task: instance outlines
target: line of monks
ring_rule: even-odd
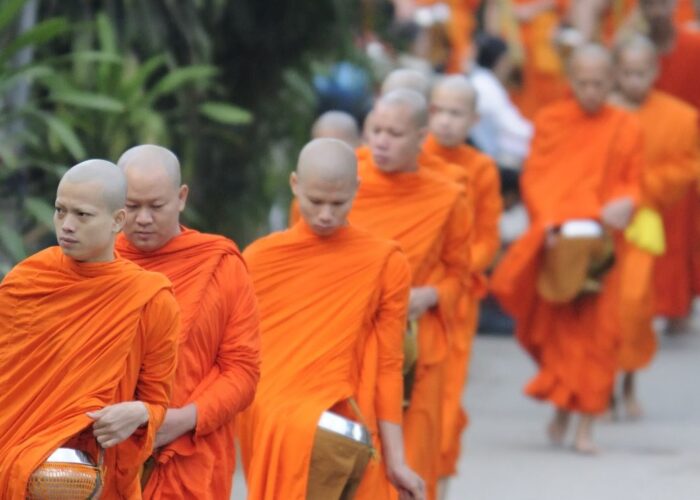
[[[504,254],[489,285],[485,275],[499,251],[498,221],[502,210],[498,170],[491,159],[464,143],[476,118],[477,95],[468,78],[454,74],[432,83],[423,74],[402,69],[389,75],[361,134],[350,117],[336,111],[320,117],[289,181],[295,198],[290,229],[258,239],[241,253],[231,239],[192,230],[179,223],[189,195],[175,154],[153,144],[132,147],[115,163],[92,159],[70,168],[58,184],[54,218],[58,243],[18,264],[0,284],[0,498],[14,500],[30,497],[33,474],[58,447],[82,449],[94,458],[104,449],[103,499],[229,499],[235,466],[234,439],[239,440],[250,499],[437,499],[447,478],[457,473],[460,437],[469,420],[461,404],[481,300],[490,288],[517,323],[517,337],[539,367],[525,392],[555,407],[548,433],[555,445],[564,442],[571,414],[581,416],[573,446],[581,453],[595,452],[591,429],[595,418],[609,409],[617,373],[624,373],[627,411],[638,413],[633,374],[650,362],[656,348],[653,329],[654,269],[667,257],[678,268],[680,236],[669,229],[669,214],[698,189],[698,110],[654,88],[685,70],[670,56],[658,57],[661,38],[631,37],[611,52],[596,43],[579,46],[568,61],[569,95],[538,112],[532,151],[523,169],[522,194],[532,222],[526,234]],[[538,285],[549,256],[562,244],[569,221],[594,221],[606,234],[611,256],[595,287],[566,301],[547,300]],[[368,439],[351,439],[320,425],[328,414],[367,430]],[[670,12],[659,14],[659,34]]]

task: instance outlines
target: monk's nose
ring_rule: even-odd
[[[144,225],[150,224],[153,220],[150,211],[141,209],[137,213],[136,220],[137,224]]]

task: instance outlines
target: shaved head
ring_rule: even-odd
[[[357,160],[353,149],[341,140],[327,138],[314,139],[302,149],[299,156],[296,171],[290,176],[290,185],[299,205],[299,209],[302,217],[310,229],[318,236],[325,237],[332,235],[341,227],[347,225],[347,218],[358,187]]]
[[[359,146],[361,142],[360,131],[357,123],[351,114],[340,111],[328,111],[319,116],[312,126],[312,134],[313,139],[326,138],[332,138],[340,140],[348,144],[350,147],[355,148]]]
[[[118,166],[125,171],[132,168],[144,171],[158,169],[162,169],[172,182],[173,185],[179,187],[181,183],[181,169],[177,156],[169,150],[163,147],[149,144],[136,146],[131,148],[122,154],[118,161]]]
[[[409,69],[398,69],[391,72],[385,79],[381,88],[381,95],[400,89],[410,89],[420,94],[427,99],[430,91],[431,83],[430,78],[424,73],[417,70]]]
[[[616,98],[621,97],[623,106],[637,108],[644,102],[651,91],[658,75],[658,54],[655,46],[648,38],[641,36],[634,36],[617,45],[615,51],[615,60],[616,80],[618,91]]]
[[[402,107],[408,109],[413,124],[417,127],[426,127],[428,119],[428,105],[426,100],[423,95],[413,90],[405,88],[399,88],[382,95],[378,100],[375,106],[375,110],[381,107]]]
[[[108,161],[99,159],[91,159],[80,163],[69,169],[63,176],[59,184],[59,189],[64,183],[85,184],[89,184],[99,188],[100,193],[106,207],[112,211],[124,208],[126,200],[127,190],[127,184],[124,175],[117,166]]]
[[[431,98],[435,97],[436,93],[450,94],[455,99],[459,99],[463,105],[476,109],[477,97],[476,89],[469,78],[460,74],[446,76],[438,80],[434,86],[431,94]]]
[[[127,192],[127,185],[123,173],[113,163],[103,160],[92,159],[83,162],[69,169],[60,180],[57,190],[53,221],[57,240],[64,254],[80,262],[107,262],[114,259],[114,244],[116,236],[123,226],[126,218],[125,204]]]
[[[616,67],[627,55],[634,54],[639,54],[647,59],[650,65],[657,65],[658,52],[656,46],[649,38],[642,35],[634,35],[622,41],[616,45],[613,55]]]
[[[451,148],[460,146],[464,144],[472,128],[478,119],[476,112],[476,105],[477,93],[468,77],[461,75],[452,75],[439,80],[434,87],[431,95],[429,128],[431,133],[440,145]]]
[[[584,44],[574,50],[569,60],[568,71],[569,80],[575,99],[586,114],[596,114],[605,104],[609,94],[613,87],[613,62],[611,53],[601,45],[595,44]]]

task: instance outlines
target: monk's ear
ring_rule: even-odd
[[[179,211],[182,212],[185,208],[189,192],[189,188],[186,184],[182,184],[184,185],[181,185],[178,191],[178,195]]]
[[[126,209],[122,208],[114,212],[113,217],[113,223],[112,232],[116,234],[121,232],[126,222],[127,212],[126,214]]]
[[[294,195],[297,196],[298,178],[297,174],[294,170],[290,175],[289,181],[290,185],[290,187]]]

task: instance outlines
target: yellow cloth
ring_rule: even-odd
[[[625,231],[625,237],[627,241],[655,256],[665,254],[666,246],[663,222],[661,216],[657,211],[647,207],[642,207],[636,213],[632,221]]]

